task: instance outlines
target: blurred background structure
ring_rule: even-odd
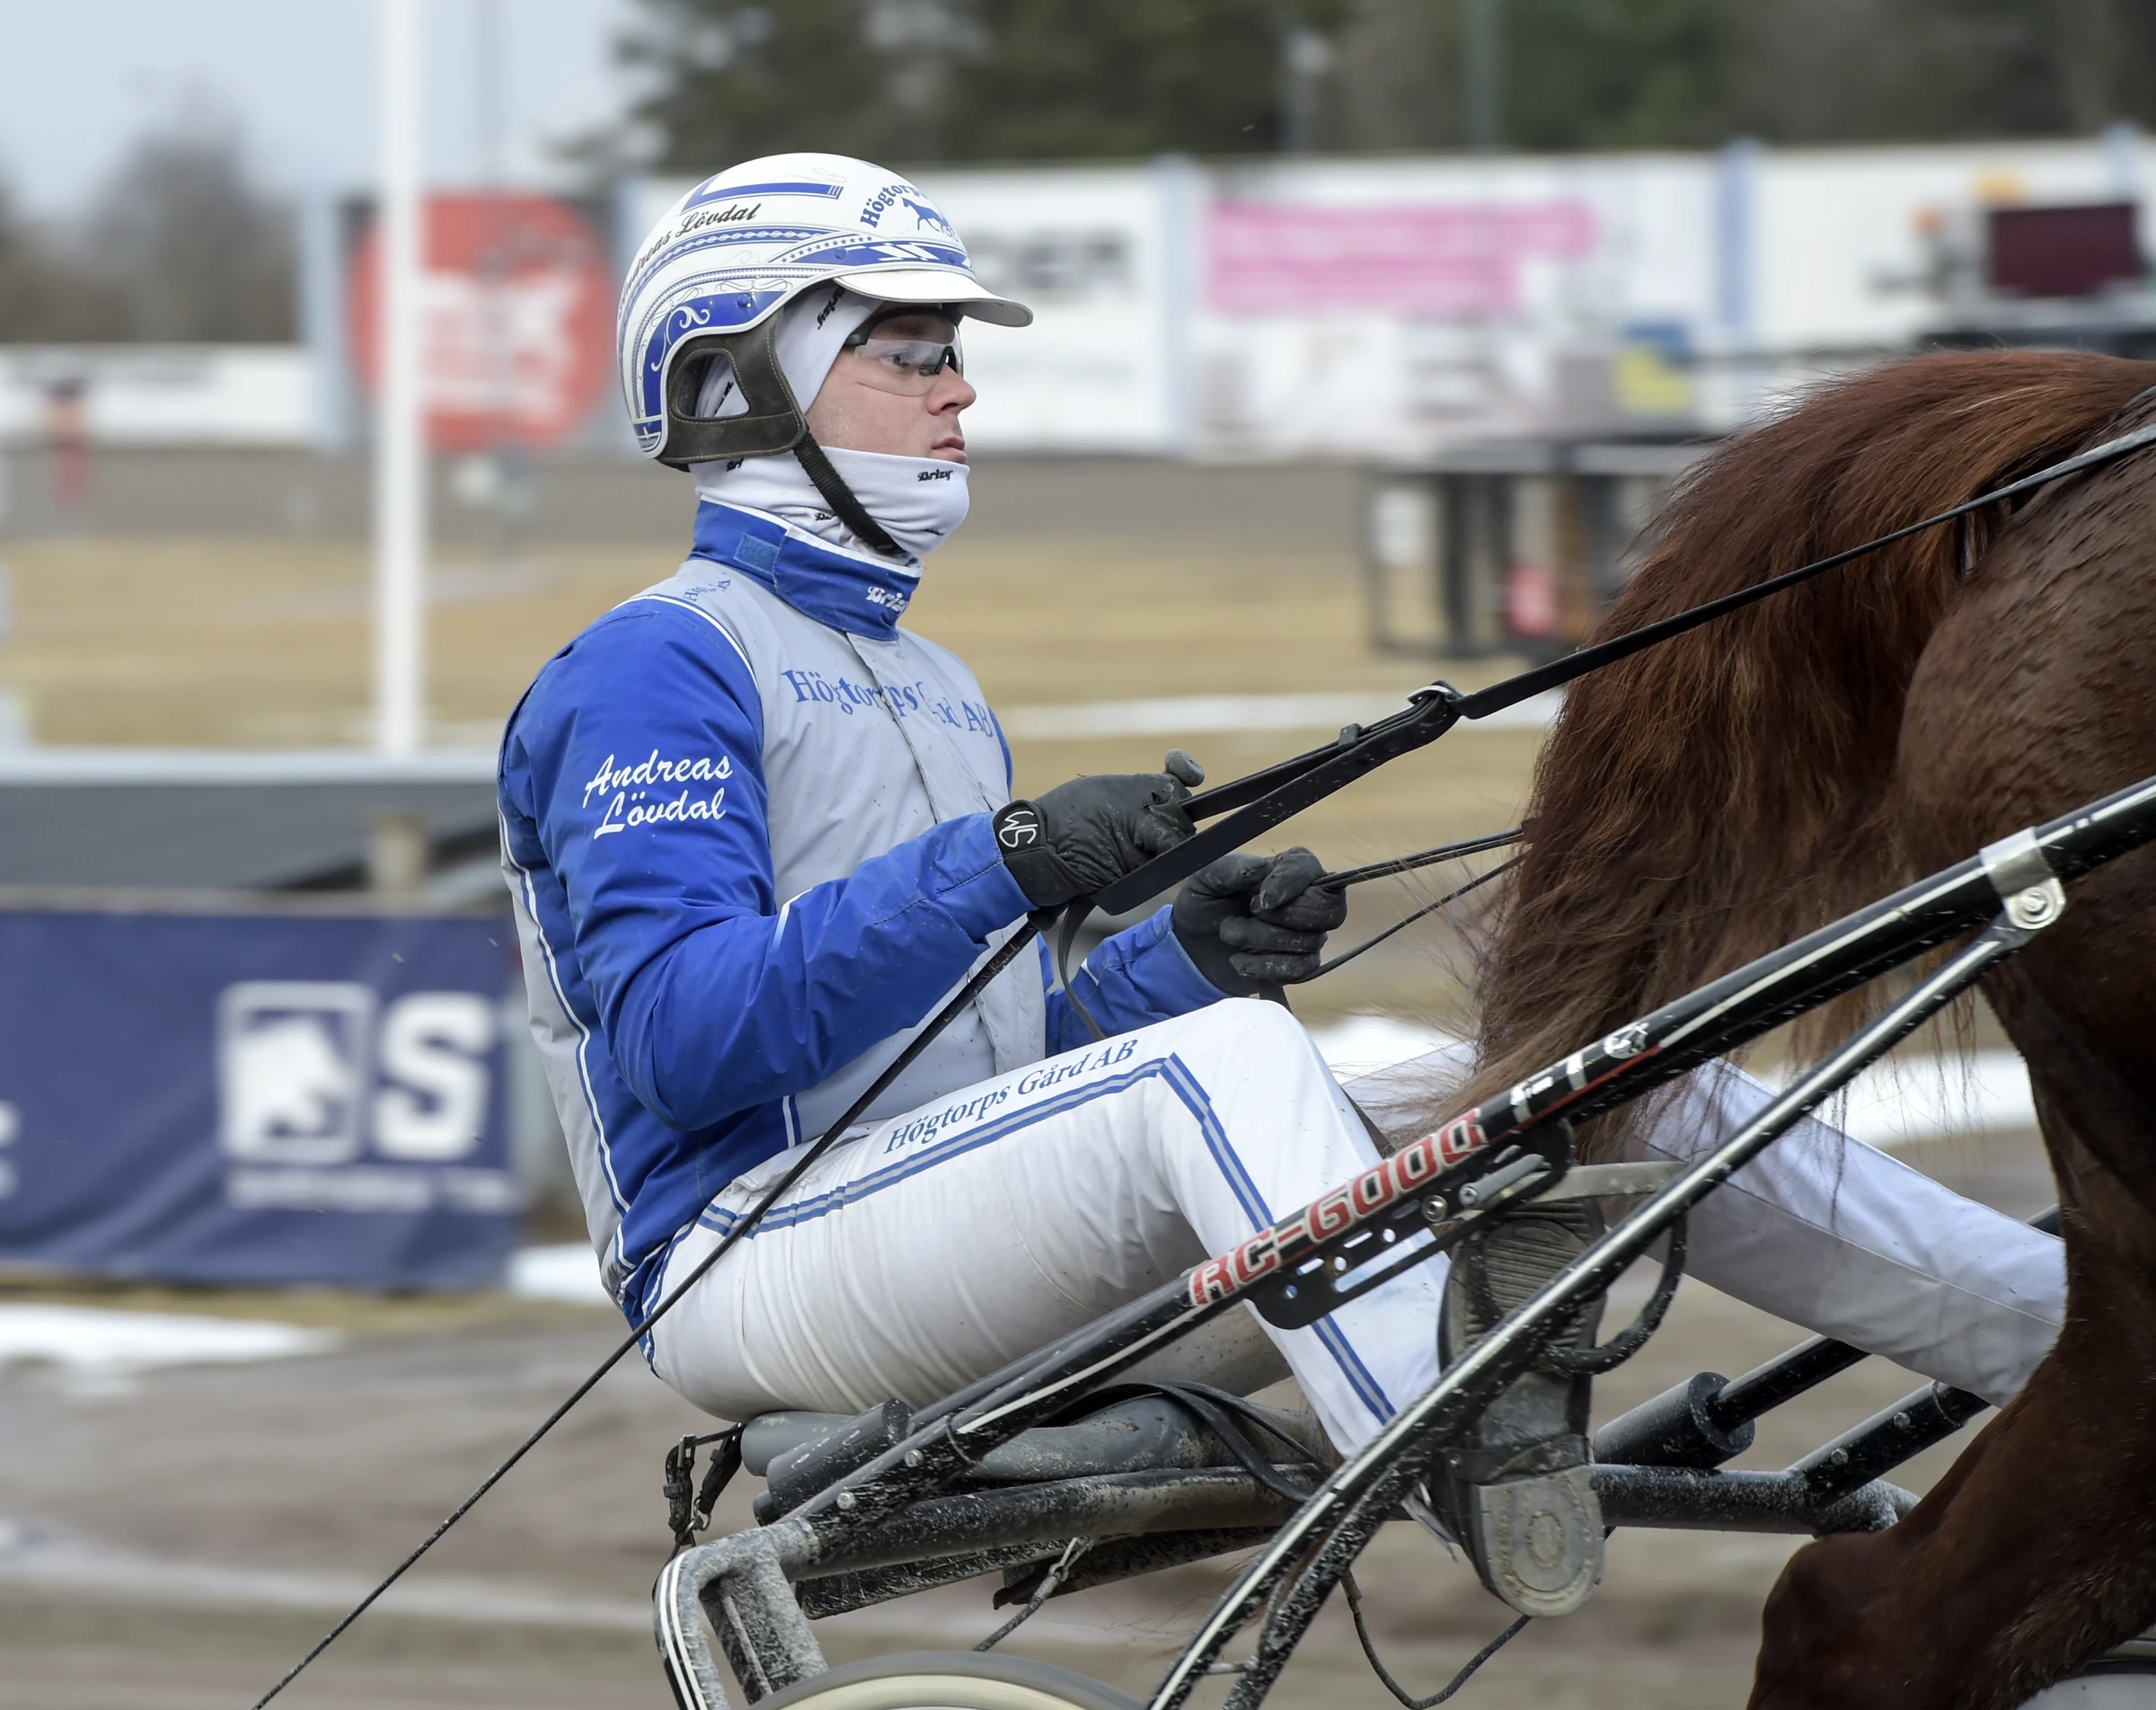
[[[237,1624],[166,1635],[198,1684],[252,1688],[301,1608],[345,1595],[296,1543],[312,1514],[234,1478],[181,1488],[227,1439],[300,1478],[286,1443],[336,1440],[355,1573],[469,1479],[435,1460],[437,1404],[476,1467],[552,1374],[607,1333],[548,1100],[523,1038],[521,985],[494,853],[493,743],[532,672],[593,616],[670,571],[687,539],[690,485],[632,455],[612,382],[612,308],[622,262],[658,213],[702,173],[789,148],[862,154],[908,175],[952,219],[989,282],[1038,306],[1032,329],[968,328],[974,515],[932,565],[908,621],[968,656],[1005,722],[1023,792],[1083,770],[1148,768],[1175,742],[1230,776],[1382,713],[1438,669],[1470,686],[1576,642],[1621,586],[1655,498],[1705,449],[1825,378],[1915,350],[2008,341],[2156,356],[2145,208],[2156,173],[2156,10],[2125,0],[119,0],[74,9],[0,0],[0,1432],[40,1448],[0,1485],[0,1581],[193,1589]],[[446,1590],[359,1667],[397,1702],[578,1702],[650,1676],[635,1614],[650,1564],[620,1509],[644,1476],[587,1444],[579,1489],[535,1535],[475,1521],[474,1563],[553,1583],[517,1600]],[[1658,1556],[1648,1599],[1479,1681],[1494,1703],[1727,1702],[1779,1543],[1717,1572]],[[425,425],[405,619],[381,595],[384,19],[416,16],[418,417]],[[1392,766],[1293,828],[1337,866],[1511,822],[1550,708]],[[1862,1111],[1860,1131],[2024,1211],[2045,1192],[2019,1065],[2001,1052],[1954,1090],[1920,1070]],[[1375,1064],[1462,1025],[1473,917],[1433,921],[1295,998],[1338,1062]],[[113,1674],[102,1627],[64,1600],[0,1631],[0,1705],[188,1703],[170,1678]],[[1379,1616],[1437,1666],[1489,1624],[1472,1590]],[[632,1373],[591,1430],[628,1455],[694,1422]],[[169,1416],[182,1422],[148,1506],[107,1491],[115,1447]],[[1779,1333],[1692,1290],[1677,1323],[1767,1349]],[[144,1375],[164,1361],[312,1355],[278,1375]],[[173,1286],[463,1292],[457,1301],[161,1291]],[[1357,904],[1356,936],[1423,899],[1408,880]],[[415,694],[380,689],[385,637],[417,672]],[[605,1597],[570,1597],[596,1537]],[[84,1396],[152,1385],[84,1426]],[[1747,1356],[1683,1344],[1670,1366]]]

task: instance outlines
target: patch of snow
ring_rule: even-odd
[[[505,1286],[516,1298],[602,1307],[614,1306],[602,1283],[594,1249],[581,1242],[523,1247],[512,1256]]]
[[[1454,1042],[1451,1035],[1433,1026],[1383,1014],[1359,1014],[1311,1029],[1312,1039],[1338,1079],[1347,1081]]]
[[[1818,1113],[1863,1142],[1886,1149],[1956,1135],[2034,1128],[2035,1106],[2025,1063],[2010,1050],[1984,1050],[1963,1058],[1918,1055],[1891,1059],[1857,1077],[1842,1097],[1825,1103]],[[1345,1082],[1453,1042],[1450,1036],[1432,1026],[1388,1014],[1364,1014],[1314,1027],[1312,1035],[1337,1076]],[[1777,1085],[1787,1085],[1787,1072],[1768,1078]]]
[[[1966,1060],[1957,1057],[1919,1056],[1892,1059],[1857,1077],[1842,1097],[1822,1105],[1819,1114],[1864,1142],[1885,1149],[1957,1134],[2033,1128],[2037,1119],[2025,1062],[2011,1050],[1984,1050],[1974,1053]]]
[[[251,1362],[320,1352],[337,1345],[340,1339],[333,1333],[278,1323],[64,1305],[0,1304],[0,1365],[41,1362],[73,1371],[103,1375],[132,1373],[168,1366]]]

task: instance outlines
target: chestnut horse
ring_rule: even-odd
[[[1528,810],[1536,831],[1493,928],[1480,987],[1482,1070],[1466,1096],[1475,1099],[1760,953],[2005,835],[2156,772],[2156,449],[2045,488],[2013,512],[1931,530],[1580,680],[1541,758]],[[2069,1320],[2051,1356],[1907,1519],[1886,1532],[1814,1541],[1793,1558],[1767,1603],[1754,1706],[2005,1710],[2156,1620],[2156,851],[2143,850],[2076,884],[2064,918],[1985,981],[1984,994],[2028,1062],[2063,1209]],[[1595,638],[1612,636],[1966,501],[2156,415],[2156,366],[2095,356],[1998,351],[1914,359],[1833,385],[1701,464],[1664,508],[1639,570]],[[1590,1156],[1615,1149],[1621,1112],[1587,1137]]]

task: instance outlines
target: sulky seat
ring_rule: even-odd
[[[915,1504],[878,1528],[837,1572],[802,1581],[797,1589],[803,1611],[818,1617],[1000,1569],[1006,1584],[999,1601],[1025,1596],[1075,1538],[1094,1540],[1056,1589],[1074,1590],[1261,1543],[1317,1483],[1333,1459],[1314,1415],[1260,1405],[1205,1385],[1134,1385],[1091,1399],[1086,1411],[1067,1422],[1029,1430],[988,1453],[951,1493]],[[897,1444],[915,1428],[911,1411],[894,1400],[856,1417],[789,1410],[748,1421],[740,1438],[741,1466],[767,1484],[753,1504],[759,1522],[775,1521]]]

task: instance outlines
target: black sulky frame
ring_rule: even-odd
[[[1148,1710],[1178,1710],[1237,1632],[1264,1612],[1253,1654],[1237,1666],[1227,1710],[1255,1710],[1331,1590],[1460,1431],[1535,1359],[1544,1341],[1716,1188],[1825,1099],[2060,916],[2067,881],[2156,838],[2156,777],[1996,844],[1621,1028],[1427,1135],[1350,1182],[1159,1289],[913,1416],[900,1439],[768,1525],[689,1549],[667,1564],[655,1590],[659,1646],[679,1702],[714,1710],[726,1699],[700,1615],[710,1617],[734,1672],[753,1700],[824,1668],[801,1608],[852,1607],[842,1588],[862,1570],[911,1559],[922,1587],[1038,1556],[1008,1549],[999,1555],[951,1492],[990,1450],[1059,1417],[1148,1355],[1241,1303],[1281,1326],[1303,1325],[1454,1242],[1486,1215],[1551,1191],[1569,1172],[1571,1125],[1630,1100],[1967,932],[1976,934],[1715,1151],[1677,1175],[1516,1309],[1290,1511],[1205,1620],[1156,1689]],[[1609,1518],[1823,1530],[1890,1524],[1900,1504],[1871,1479],[1971,1418],[1983,1404],[1935,1384],[1783,1474],[1718,1475],[1707,1470],[1742,1449],[1745,1422],[1861,1357],[1816,1340],[1731,1385],[1705,1376],[1604,1429],[1596,1446],[1662,1464],[1596,1468]],[[1111,1533],[1144,1507],[1144,1478],[1047,1486],[1040,1499],[1070,1506],[1068,1535]],[[1286,1503],[1261,1518],[1226,1502],[1209,1534],[1213,1550],[1247,1546]],[[819,1582],[823,1595],[796,1597],[802,1581]]]

